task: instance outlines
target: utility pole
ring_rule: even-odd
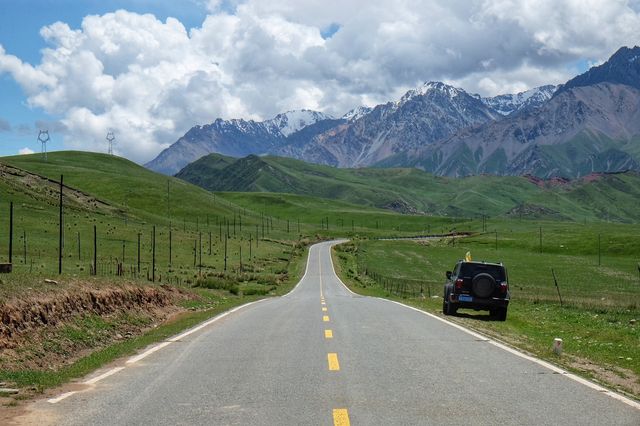
[[[227,269],[227,245],[228,235],[225,235],[224,246],[224,271],[228,270]]]
[[[152,282],[155,282],[155,267],[156,247],[156,228],[154,224],[152,234]]]
[[[13,203],[11,200],[10,204],[10,208],[9,233],[9,262],[11,265],[12,261],[13,241]]]
[[[113,147],[115,139],[115,135],[114,135],[113,131],[109,130],[107,134],[106,139],[108,142],[108,153],[109,155],[113,155]]]
[[[171,228],[171,224],[170,205],[170,181],[168,178],[167,183],[167,216],[170,222],[170,226]]]
[[[141,239],[141,233],[138,232],[137,237],[137,271],[139,275],[141,269],[140,266],[140,259]]]
[[[49,130],[39,130],[38,139],[39,142],[41,142],[41,149],[42,157],[46,163],[47,160],[47,149],[46,145],[50,138],[48,131]]]
[[[97,275],[97,227],[95,224],[93,227],[93,231],[94,236],[93,241],[94,248],[93,255],[94,275]]]
[[[61,175],[60,184],[59,207],[59,266],[59,274],[62,274],[63,239],[63,175]]]

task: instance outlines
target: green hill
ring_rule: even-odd
[[[164,282],[193,280],[201,261],[205,271],[219,273],[236,273],[244,261],[243,271],[269,277],[286,269],[292,244],[304,235],[312,235],[321,223],[306,224],[306,217],[300,217],[300,231],[285,228],[286,219],[273,217],[278,210],[261,202],[255,211],[227,200],[188,182],[156,173],[123,158],[102,154],[66,151],[49,153],[47,162],[38,154],[0,158],[0,240],[0,261],[5,262],[9,259],[9,204],[13,204],[13,277],[33,274],[56,274],[58,269],[59,203],[59,176],[64,175],[64,205],[63,272],[79,276],[87,276],[93,265],[93,231],[97,230],[98,275],[114,276],[117,263],[123,263],[126,278],[146,278],[152,266],[152,231],[156,227],[156,278],[162,277]],[[224,238],[228,233],[229,237],[226,262]],[[337,206],[329,205],[328,210],[335,211]],[[139,255],[141,267],[136,266]]]
[[[58,181],[63,174],[65,186],[81,190],[109,203],[116,208],[122,216],[158,223],[165,223],[172,219],[178,221],[195,222],[198,217],[233,214],[231,206],[204,190],[179,179],[164,176],[146,169],[126,159],[105,154],[70,151],[48,153],[48,161],[44,162],[39,154],[8,157],[1,158],[0,162]]]
[[[424,213],[432,215],[474,217],[480,215],[582,221],[604,220],[634,223],[640,219],[640,213],[635,207],[640,196],[640,175],[634,172],[596,175],[573,181],[543,181],[526,177],[474,176],[460,179],[437,177],[417,169],[381,169],[377,168],[343,169],[307,163],[289,158],[249,156],[235,160],[212,153],[192,163],[179,172],[176,177],[213,191],[256,192],[281,192],[340,200],[350,203],[388,209],[404,213]]]

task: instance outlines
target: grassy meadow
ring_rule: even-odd
[[[112,156],[80,152],[51,152],[46,163],[38,154],[0,158],[0,164],[17,167],[42,177],[26,176],[5,167],[0,182],[0,262],[8,262],[9,203],[14,202],[13,273],[0,275],[0,302],[53,289],[43,278],[67,282],[87,281],[96,285],[129,282],[148,284],[153,276],[153,230],[155,226],[155,282],[186,288],[200,297],[183,301],[184,307],[197,310],[164,330],[167,334],[229,307],[266,295],[282,294],[292,287],[303,272],[305,248],[309,242],[339,237],[352,239],[335,250],[337,270],[354,290],[372,295],[399,299],[437,314],[440,310],[445,273],[469,250],[475,260],[504,261],[509,271],[512,299],[506,323],[491,321],[484,312],[464,311],[451,319],[636,396],[640,395],[640,326],[632,320],[640,320],[640,224],[606,222],[606,212],[597,215],[581,211],[594,190],[601,202],[608,194],[595,186],[569,194],[550,194],[569,212],[576,196],[585,197],[577,208],[574,221],[542,220],[526,214],[481,218],[482,211],[462,217],[400,214],[359,203],[291,194],[271,193],[210,192],[175,178],[159,175],[126,160]],[[154,331],[150,337],[106,347],[60,372],[2,372],[0,379],[44,387],[88,370],[163,336],[163,331]],[[59,178],[63,174],[65,187],[63,273],[58,275]],[[488,212],[493,201],[469,188],[453,194],[468,206],[475,198]],[[565,352],[560,358],[549,350],[554,337],[564,338]],[[86,339],[97,323],[89,321],[80,335],[69,329],[67,338]],[[628,219],[634,206],[625,201],[610,210]],[[386,172],[373,170],[360,177],[363,189],[372,175],[384,180]],[[96,277],[92,275],[95,226],[97,251]],[[446,236],[413,240],[394,239],[435,234]],[[498,185],[489,179],[485,184],[480,179],[473,185]],[[634,176],[620,176],[616,179],[633,181]],[[420,191],[398,177],[403,186]],[[554,270],[561,295],[550,271]],[[448,183],[440,182],[443,194]],[[51,336],[52,345],[61,336]]]
[[[337,247],[335,253],[341,276],[357,291],[367,294],[398,299],[441,316],[443,287],[446,271],[452,269],[456,261],[470,252],[474,260],[501,262],[507,265],[512,299],[506,323],[491,321],[487,311],[460,310],[457,316],[447,318],[488,334],[498,339],[579,372],[636,397],[640,396],[640,325],[636,323],[640,316],[640,249],[640,227],[636,225],[585,224],[554,222],[500,221],[489,221],[486,232],[469,237],[411,241],[403,240],[388,241],[369,239],[355,240]],[[554,337],[563,338],[565,351],[561,357],[550,350]],[[542,228],[542,251],[540,244],[540,228]],[[600,236],[600,252],[598,256],[598,236]],[[552,268],[558,283],[556,288]]]

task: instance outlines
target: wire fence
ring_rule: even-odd
[[[431,297],[434,285],[426,281],[394,277],[383,274],[373,269],[368,265],[360,261],[357,264],[357,272],[358,274],[369,278],[381,286],[390,293],[402,297]]]

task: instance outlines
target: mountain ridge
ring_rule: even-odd
[[[638,221],[640,212],[634,207],[640,194],[640,174],[636,172],[612,173],[599,173],[573,180],[561,179],[543,179],[533,176],[472,176],[460,179],[436,176],[414,168],[339,168],[309,163],[289,158],[253,155],[237,159],[222,158],[217,154],[209,154],[181,170],[176,177],[214,191],[255,192],[281,192],[332,199],[356,204],[388,209],[403,213],[476,217],[483,212],[493,215],[534,217],[538,218],[573,220],[595,220]],[[611,205],[611,199],[618,200],[614,209]]]
[[[377,167],[414,166],[438,174],[454,176],[482,173],[505,175],[533,174],[542,177],[556,176],[577,177],[593,171],[640,170],[640,148],[635,140],[640,136],[635,112],[640,109],[640,47],[622,47],[609,60],[559,86],[546,85],[518,93],[484,98],[441,82],[429,81],[405,93],[400,99],[375,106],[355,108],[338,119],[313,111],[291,112],[263,122],[218,119],[209,125],[194,127],[146,166],[171,175],[193,160],[212,152],[239,157],[254,154],[278,155],[339,167]],[[298,122],[294,116],[303,116]]]

